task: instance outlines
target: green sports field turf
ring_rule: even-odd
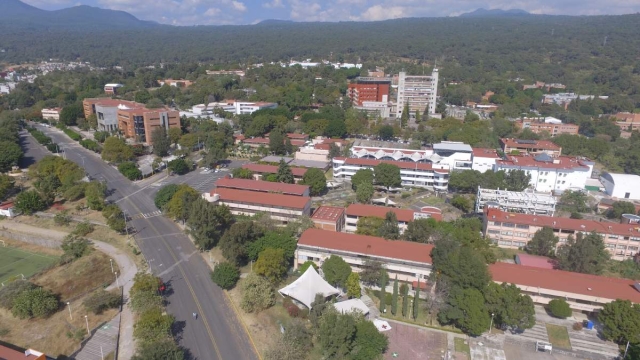
[[[34,274],[48,267],[52,264],[58,261],[57,257],[38,253],[28,252],[20,249],[7,246],[6,248],[0,244],[0,282],[4,282],[15,277],[19,277],[22,273],[26,279]]]

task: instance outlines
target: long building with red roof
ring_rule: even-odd
[[[277,183],[265,181],[224,177],[216,181],[215,186],[218,189],[226,188],[230,189],[245,190],[258,192],[282,194],[286,195],[301,196],[309,197],[309,186],[303,185],[281,183]]]
[[[557,246],[561,246],[566,242],[569,235],[576,237],[578,233],[586,234],[594,232],[602,236],[606,247],[614,259],[619,260],[629,259],[638,254],[640,243],[640,224],[626,224],[605,222],[583,219],[575,219],[536,215],[504,212],[498,209],[489,208],[484,211],[483,231],[485,236],[489,238],[500,247],[517,249],[522,248],[531,240],[536,232],[546,226],[552,228],[555,234],[560,240]]]
[[[247,163],[242,166],[242,168],[247,169],[253,172],[255,177],[259,179],[266,175],[273,174],[277,174],[278,170],[278,166],[252,163]],[[300,181],[308,169],[305,168],[290,167],[296,182]]]
[[[439,208],[431,207],[423,207],[420,212],[409,209],[404,209],[381,206],[353,203],[347,207],[346,212],[345,231],[354,233],[357,229],[357,222],[362,217],[373,217],[385,219],[387,213],[391,212],[395,213],[401,234],[405,231],[409,223],[418,218],[433,218],[438,221],[442,220],[442,214]]]
[[[367,260],[381,261],[385,267],[391,279],[397,275],[399,280],[407,283],[416,281],[425,282],[431,272],[432,266],[431,252],[433,245],[397,240],[388,240],[378,237],[336,232],[313,228],[305,231],[299,239],[295,255],[294,268],[307,261],[313,261],[319,266],[332,255],[338,255],[349,264],[354,272],[360,272]]]

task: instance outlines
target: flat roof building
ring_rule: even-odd
[[[258,192],[271,193],[296,196],[309,197],[309,186],[292,184],[270,182],[245,179],[240,179],[225,177],[216,181],[215,186],[216,189],[229,189],[244,190]]]
[[[112,95],[117,95],[118,89],[122,88],[124,86],[123,84],[113,83],[107,83],[109,84],[105,84],[104,89],[105,94]]]
[[[248,163],[248,164],[241,165],[243,169],[247,169],[253,172],[256,179],[259,180],[264,176],[270,174],[278,174],[278,166],[272,165],[268,165],[252,163]],[[296,182],[300,181],[303,177],[307,170],[306,168],[290,167]]]
[[[315,227],[320,229],[338,232],[344,231],[345,221],[345,209],[341,207],[327,206],[321,206],[317,209],[316,209],[311,218],[315,225]]]
[[[415,110],[421,113],[427,112],[430,114],[435,114],[438,86],[438,69],[434,68],[430,76],[425,76],[407,75],[406,72],[400,72],[398,76],[397,99],[397,111],[396,118],[400,119],[405,106],[408,102],[409,111],[415,114]]]
[[[495,167],[496,160],[502,159],[497,153],[496,149],[477,148],[473,148],[472,163],[472,169],[483,173],[487,171],[492,171]]]
[[[389,92],[391,79],[387,78],[360,77],[355,79],[355,82],[348,84],[347,95],[351,100],[352,104],[355,106],[362,106],[364,102],[389,102]]]
[[[202,195],[205,200],[221,205],[225,205],[229,207],[232,214],[236,215],[253,216],[259,213],[268,213],[273,220],[279,221],[285,224],[298,219],[303,215],[310,216],[311,206],[311,201],[310,197],[278,194],[256,191],[240,190],[225,188],[216,188]]]
[[[518,129],[528,129],[532,132],[537,134],[548,133],[552,137],[564,134],[574,135],[578,135],[579,129],[579,125],[573,124],[564,124],[561,120],[550,117],[545,118],[527,119],[527,118],[516,121],[515,124]]]
[[[621,174],[605,172],[601,175],[600,179],[605,189],[606,194],[617,199],[621,199],[640,200],[640,176],[631,174]]]
[[[476,196],[476,213],[481,213],[489,203],[493,208],[498,208],[504,211],[519,213],[545,215],[554,216],[557,201],[555,197],[547,193],[540,193],[528,190],[520,192],[503,190],[486,189],[479,187]]]
[[[432,218],[438,221],[442,221],[442,215],[440,209],[433,207],[425,207],[423,211],[416,211],[409,209],[403,209],[381,206],[354,203],[348,206],[345,213],[346,217],[345,228],[345,232],[355,233],[357,229],[357,222],[362,217],[372,217],[384,219],[388,212],[393,212],[396,216],[401,235],[405,231],[409,223],[416,219],[425,218]]]
[[[149,145],[153,144],[152,134],[155,129],[159,128],[163,128],[167,131],[171,128],[180,128],[180,117],[178,111],[167,108],[149,109],[143,106],[139,106],[131,107],[124,104],[120,104],[117,109],[118,129],[122,131],[125,137],[135,139],[136,142],[141,142]]]
[[[562,148],[549,140],[527,140],[508,138],[500,138],[500,144],[503,152],[508,155],[521,155],[526,154],[535,155],[544,153],[552,157],[559,157],[561,154]]]

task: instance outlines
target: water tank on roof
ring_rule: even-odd
[[[621,223],[624,224],[640,224],[640,216],[632,214],[622,214],[621,217]]]

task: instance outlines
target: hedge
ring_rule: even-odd
[[[41,145],[46,146],[52,143],[52,139],[50,138],[40,131],[32,127],[27,127],[27,129],[31,134]]]
[[[79,141],[80,145],[89,150],[99,153],[101,152],[101,148],[99,144],[95,141],[88,139],[83,139]]]
[[[134,181],[139,179],[143,176],[142,175],[141,171],[137,168],[136,164],[132,162],[123,162],[118,166],[118,170],[126,177],[130,180]]]
[[[62,129],[65,134],[69,136],[72,140],[77,141],[78,141],[82,140],[82,136],[79,134],[70,129],[65,127],[65,128]]]

